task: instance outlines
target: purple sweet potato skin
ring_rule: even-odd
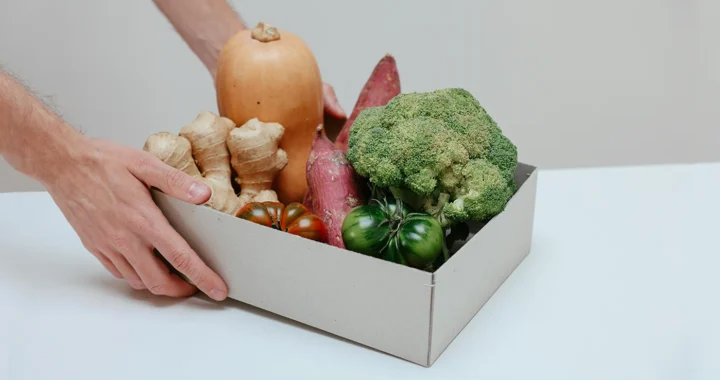
[[[328,231],[328,244],[341,248],[345,248],[342,236],[342,224],[348,213],[355,207],[365,203],[365,193],[360,186],[359,178],[343,152],[339,149],[323,133],[316,133],[306,167],[308,190],[304,202],[310,205],[311,211],[322,219]]]
[[[342,129],[335,140],[335,144],[343,153],[347,153],[350,129],[354,121],[361,111],[370,107],[384,106],[394,97],[401,93],[401,88],[399,75],[395,58],[391,54],[386,54],[376,65],[361,92],[350,116],[344,124]]]
[[[312,195],[310,190],[308,189],[302,202],[305,207],[312,212]]]
[[[329,232],[328,243],[344,249],[341,232],[342,221],[351,209],[366,202],[366,180],[357,174],[345,157],[348,147],[349,134],[352,124],[361,111],[367,108],[386,105],[390,100],[401,92],[400,78],[395,58],[387,53],[376,65],[361,92],[350,116],[346,121],[333,144],[325,135],[319,133],[315,138],[307,164],[307,173],[308,189],[303,202],[306,207],[324,220]]]

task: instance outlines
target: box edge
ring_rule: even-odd
[[[442,347],[436,355],[433,355],[432,346],[428,355],[428,366],[432,366],[462,333],[468,325],[482,309],[486,304],[497,292],[507,280],[524,261],[531,252],[536,212],[537,184],[540,169],[534,165],[524,164],[533,169],[528,175],[522,186],[531,182],[533,197],[529,234],[523,238],[529,240],[528,244],[529,248],[518,262],[509,273],[492,292],[486,301],[477,308],[462,326],[449,342]],[[443,266],[433,273],[433,295],[437,285],[436,280],[436,276],[442,273]],[[464,245],[456,254],[456,255],[466,248]],[[435,309],[434,304],[432,312],[434,320]],[[436,298],[433,297],[433,304],[436,302]],[[435,340],[432,336],[431,342]],[[436,332],[433,326],[433,332]]]
[[[435,301],[435,274],[433,271],[431,278],[431,285],[430,302],[429,306],[430,308],[429,315],[428,338],[426,361],[424,366],[428,368],[432,366],[433,362],[431,359],[432,351],[433,333],[434,325]]]
[[[401,272],[418,279],[415,286],[418,292],[426,292],[426,287],[431,286],[429,295],[424,296],[423,307],[429,309],[428,318],[421,328],[417,330],[417,334],[427,335],[431,325],[429,312],[432,308],[432,295],[434,291],[433,280],[434,274],[430,272],[388,261],[378,258],[339,248],[326,243],[312,241],[301,237],[279,231],[266,231],[280,234],[286,239],[305,239],[301,241],[314,245],[319,244],[328,249],[334,249],[335,253],[378,266],[382,266],[388,271],[396,273]],[[373,350],[423,367],[427,366],[427,359],[430,345],[419,346],[419,351],[411,348],[417,355],[404,356],[398,353],[389,352],[370,343],[365,343],[363,339],[358,340],[319,325],[317,321],[306,320],[295,315],[239,296],[234,295],[229,297],[233,300],[259,309],[269,313],[305,326],[357,344],[367,349]],[[237,223],[248,223],[246,228],[253,229],[268,228],[245,220],[240,219],[210,208],[191,204],[175,198],[157,189],[152,189],[154,200],[166,203],[174,207],[183,207],[194,213],[198,211],[219,218]]]
[[[540,170],[538,167],[520,162],[519,164],[533,169],[527,173],[527,177],[523,182],[523,184],[518,187],[518,191],[509,199],[507,204],[510,204],[516,197],[521,188],[529,181],[533,180],[533,198],[536,198],[537,194],[537,178]],[[451,262],[456,257],[465,253],[468,243],[478,234],[480,229],[466,240],[462,247],[455,252],[446,262],[433,272],[433,275],[440,273],[443,273],[443,267],[447,268],[444,264]],[[534,229],[535,206],[536,200],[533,200],[532,223],[532,228]],[[484,228],[495,220],[500,213],[485,223],[481,228]]]

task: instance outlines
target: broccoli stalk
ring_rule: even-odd
[[[358,116],[351,127],[347,157],[359,175],[368,178],[371,184],[416,209],[434,215],[444,228],[466,221],[487,221],[502,211],[516,189],[514,174],[517,164],[517,148],[502,132],[495,122],[473,96],[465,89],[450,88],[428,92],[398,94],[387,105],[365,109]]]
[[[450,195],[447,193],[439,193],[436,197],[435,195],[424,197],[417,194],[407,189],[398,187],[391,187],[389,190],[394,198],[400,200],[415,210],[419,210],[434,216],[440,222],[441,226],[446,227],[452,222],[449,219],[445,217],[444,209],[450,199]]]

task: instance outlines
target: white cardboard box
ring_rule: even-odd
[[[427,272],[330,246],[256,224],[201,206],[192,205],[172,198],[156,190],[152,191],[153,197],[171,224],[187,241],[203,260],[225,280],[229,288],[229,297],[424,366],[430,367],[530,251],[535,205],[537,168],[520,162],[515,177],[519,188],[502,213],[491,220],[469,238],[465,245],[434,273]]]

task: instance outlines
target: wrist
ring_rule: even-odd
[[[68,170],[76,166],[76,163],[82,154],[87,151],[90,138],[83,135],[70,126],[61,122],[43,130],[45,143],[38,144],[33,148],[31,148],[31,154],[27,154],[22,171],[42,184],[46,188],[50,187],[66,175]]]
[[[49,109],[20,83],[11,76],[0,71],[0,137],[0,155],[16,170],[46,185],[62,174],[66,166],[80,146],[87,145],[82,142],[89,140],[66,123]]]

